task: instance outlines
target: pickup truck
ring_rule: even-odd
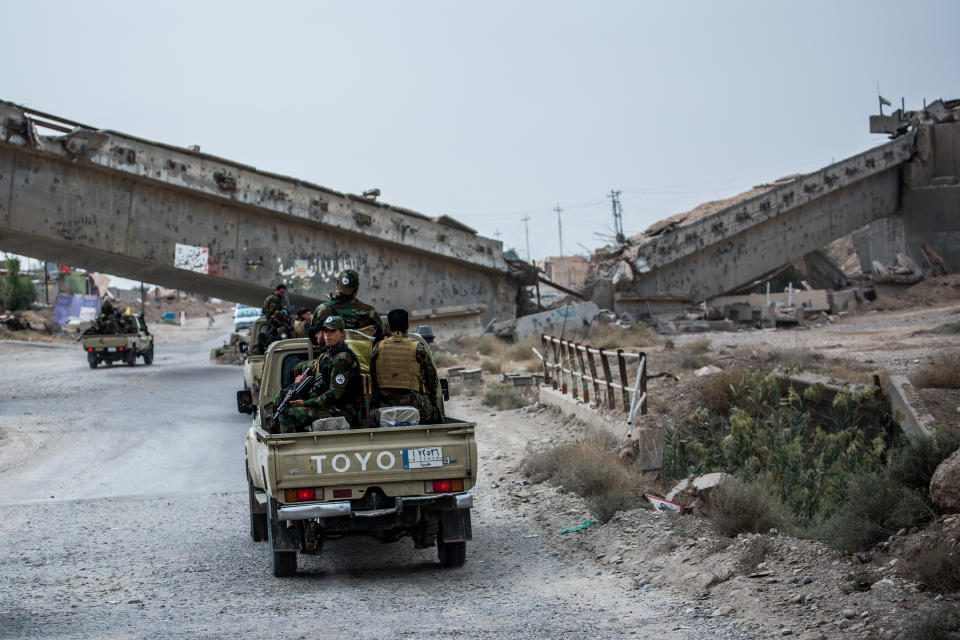
[[[240,350],[244,353],[243,366],[243,374],[244,388],[236,392],[237,408],[240,413],[252,414],[256,406],[256,398],[258,398],[265,355],[258,355],[253,353],[254,349],[258,342],[260,334],[268,330],[267,319],[260,317],[254,321],[250,328],[247,340],[240,343]]]
[[[129,316],[137,331],[127,333],[107,334],[88,333],[81,336],[81,344],[87,355],[88,364],[91,369],[96,369],[100,362],[112,363],[121,361],[132,367],[138,357],[142,357],[144,364],[148,365],[152,364],[154,353],[154,342],[153,335],[149,333],[142,316]]]
[[[256,413],[245,442],[251,538],[269,543],[273,575],[280,577],[296,574],[298,554],[319,554],[326,541],[349,535],[366,534],[381,542],[392,542],[408,534],[418,549],[436,546],[439,560],[444,567],[462,566],[466,559],[466,542],[472,539],[471,516],[478,460],[473,423],[445,416],[442,424],[271,434],[265,427],[272,413],[275,394],[293,382],[295,365],[313,357],[313,347],[307,338],[274,342],[267,351]]]

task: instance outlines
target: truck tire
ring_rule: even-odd
[[[297,553],[290,551],[272,551],[271,556],[271,569],[275,577],[290,577],[296,575],[297,565]]]
[[[261,542],[268,539],[268,528],[267,513],[259,507],[259,503],[255,496],[255,489],[249,477],[248,472],[248,488],[249,500],[250,522],[250,530],[251,536],[254,542]]]
[[[91,369],[96,369],[98,365],[98,360],[96,355],[89,353],[88,356],[88,364]]]
[[[152,342],[147,350],[142,354],[143,360],[145,365],[151,365],[153,361],[154,351],[154,347]]]
[[[459,567],[465,565],[466,555],[466,541],[452,542],[444,542],[438,538],[437,545],[438,557],[442,566],[447,567]]]
[[[275,577],[289,577],[296,574],[297,566],[297,550],[291,550],[291,546],[298,548],[299,533],[285,528],[283,524],[276,519],[277,505],[268,494],[267,516],[268,520],[267,525],[268,540],[270,544],[271,560],[271,569]]]
[[[134,366],[136,362],[137,355],[135,349],[130,349],[124,357],[124,363],[128,366]]]

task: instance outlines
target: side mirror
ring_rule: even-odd
[[[238,348],[241,353],[246,353],[248,349],[248,345],[244,342],[240,342],[239,344],[238,342]]]

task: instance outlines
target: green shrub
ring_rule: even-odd
[[[30,277],[21,275],[19,271],[20,267],[19,259],[9,257],[6,261],[7,275],[0,282],[0,310],[18,311],[30,309],[36,298],[36,290]]]
[[[606,522],[618,511],[634,508],[638,501],[635,495],[633,478],[620,461],[617,453],[610,448],[606,438],[595,438],[588,441],[560,445],[537,453],[525,459],[522,466],[524,472],[533,482],[554,481],[563,490],[577,494],[584,498],[591,511],[598,521]]]
[[[772,528],[784,531],[793,529],[792,518],[787,508],[768,488],[755,482],[746,482],[736,479],[729,479],[710,492],[707,515],[717,533],[724,536],[733,537],[740,533],[765,533]]]
[[[527,405],[528,403],[522,394],[513,385],[498,383],[491,386],[484,395],[483,404],[494,407],[500,410],[516,409]]]
[[[852,552],[867,550],[902,528],[919,524],[929,517],[930,511],[926,508],[922,495],[900,485],[887,473],[873,474],[865,473],[861,475],[851,474],[843,505],[811,530],[813,536],[824,541],[835,549]]]
[[[937,430],[932,437],[909,442],[903,447],[896,451],[890,463],[889,472],[894,482],[907,488],[926,493],[936,468],[948,457],[960,447],[960,433],[955,429],[944,429]]]
[[[817,402],[822,388],[815,385],[807,389],[802,396],[776,376],[753,373],[730,385],[729,405],[725,411],[711,412],[702,407],[668,429],[665,442],[664,473],[667,478],[680,478],[695,474],[722,471],[775,488],[779,497],[802,522],[818,515],[825,517],[842,504],[849,473],[878,473],[885,465],[896,427],[875,395],[875,388],[847,389],[838,394],[830,407]]]

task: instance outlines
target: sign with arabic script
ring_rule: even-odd
[[[208,248],[181,244],[177,243],[175,250],[175,267],[188,270],[199,273],[207,274],[209,266],[209,252]]]

